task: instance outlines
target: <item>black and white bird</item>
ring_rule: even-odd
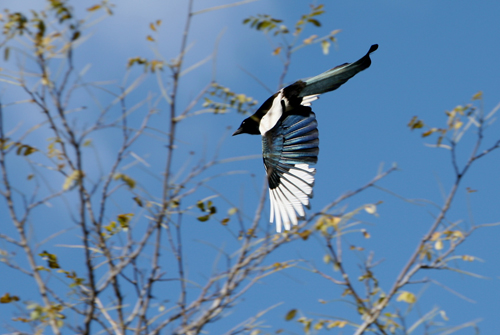
[[[298,81],[282,89],[266,100],[254,114],[243,121],[240,126],[232,136],[244,133],[262,136],[262,143],[263,159],[268,179],[271,207],[270,222],[276,221],[277,232],[282,232],[282,225],[287,230],[298,224],[298,220],[305,217],[304,207],[310,208],[309,200],[313,195],[315,169],[309,166],[317,162],[319,149],[319,142],[317,124],[315,115],[310,106],[313,101],[317,100],[320,94],[335,90],[359,72],[364,70],[370,66],[371,62],[369,55],[379,47],[375,44],[371,46],[367,54],[356,62],[343,64],[311,78]]]

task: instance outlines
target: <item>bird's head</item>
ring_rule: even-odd
[[[244,133],[255,135],[259,135],[260,134],[259,127],[259,122],[256,117],[253,115],[243,121],[240,126],[233,134],[233,136]]]

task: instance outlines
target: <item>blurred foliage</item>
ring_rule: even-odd
[[[272,32],[274,37],[280,35],[284,37],[291,35],[293,38],[293,43],[284,39],[285,45],[279,45],[274,48],[272,55],[278,55],[282,52],[284,48],[287,50],[287,58],[292,53],[301,48],[309,44],[320,43],[323,54],[328,55],[331,44],[336,42],[336,35],[341,31],[337,29],[325,36],[321,37],[314,34],[304,39],[300,45],[297,45],[297,39],[308,24],[318,28],[322,26],[319,17],[325,13],[324,6],[323,4],[310,6],[310,13],[302,15],[296,22],[294,26],[293,33],[283,22],[283,20],[272,17],[269,15],[260,14],[256,16],[251,16],[243,20],[243,24],[249,24],[250,27],[265,33]]]
[[[475,101],[481,103],[482,99],[482,92],[478,92],[472,96],[472,102],[464,106],[460,105],[457,106],[450,111],[444,111],[447,118],[446,127],[435,127],[429,126],[416,116],[413,117],[408,124],[408,126],[411,130],[418,129],[425,129],[422,133],[422,137],[427,137],[434,134],[437,135],[436,145],[441,147],[450,148],[443,144],[443,140],[447,139],[449,143],[457,143],[469,128],[470,126],[474,125],[479,126],[479,119],[477,114],[480,110],[477,106],[473,106]],[[488,120],[489,116],[485,119]]]
[[[213,82],[208,93],[208,97],[204,97],[204,101],[202,107],[213,110],[214,114],[219,114],[228,112],[228,109],[235,109],[238,113],[247,114],[251,113],[253,108],[258,102],[251,97],[242,94],[238,94],[232,91],[228,88]],[[222,101],[220,103],[212,99],[217,98]]]

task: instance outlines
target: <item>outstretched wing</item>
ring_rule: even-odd
[[[273,128],[264,134],[262,138],[263,148],[263,157],[269,184],[271,207],[270,221],[272,222],[276,219],[277,232],[281,232],[282,224],[287,231],[293,225],[297,224],[297,217],[301,218],[305,217],[304,206],[309,208],[309,199],[313,196],[312,191],[314,180],[315,169],[308,166],[316,163],[319,150],[318,146],[319,142],[316,118],[310,107],[299,105],[286,112]]]

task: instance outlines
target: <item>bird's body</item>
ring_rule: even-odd
[[[319,94],[335,90],[359,72],[369,67],[371,63],[369,54],[377,49],[379,45],[372,45],[367,54],[356,62],[343,64],[307,80],[300,80],[280,90],[264,102],[262,106],[251,116],[243,121],[240,127],[233,135],[244,133],[262,135],[262,147],[264,163],[268,179],[271,207],[270,222],[276,221],[277,232],[281,232],[283,225],[287,231],[298,222],[298,218],[305,218],[304,207],[309,208],[309,200],[313,195],[312,190],[314,183],[315,169],[308,166],[317,162],[319,149],[319,142],[316,118],[310,107],[312,102],[318,98]]]

